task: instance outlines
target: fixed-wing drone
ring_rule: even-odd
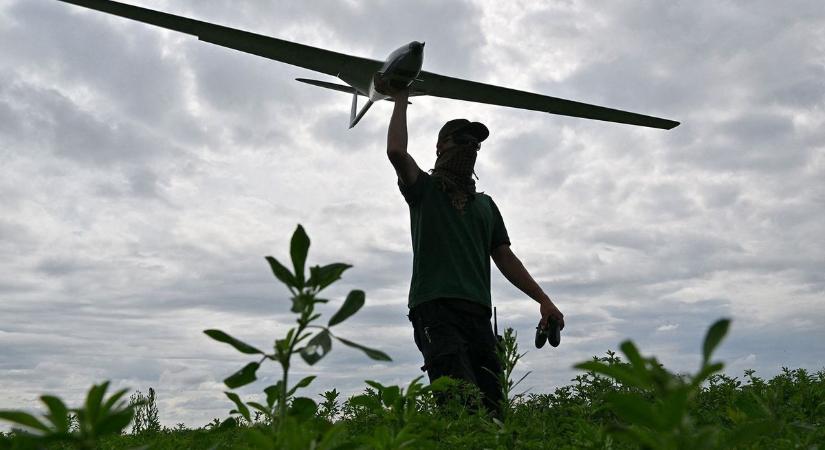
[[[393,51],[384,62],[340,53],[153,10],[108,0],[58,0],[196,36],[203,41],[334,76],[347,84],[343,85],[325,81],[297,78],[300,82],[353,94],[349,128],[356,125],[374,102],[391,98],[390,90],[408,89],[410,97],[427,95],[544,112],[562,115],[671,130],[680,122],[630,112],[436,74],[422,70],[424,42],[414,41]],[[366,104],[358,112],[357,99],[359,95],[368,97]]]

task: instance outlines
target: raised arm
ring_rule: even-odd
[[[494,262],[505,278],[531,298],[539,303],[541,316],[541,327],[546,329],[548,317],[553,317],[559,322],[560,328],[564,327],[564,316],[551,300],[548,296],[527,271],[521,261],[512,251],[509,244],[505,244],[499,246],[492,251],[491,255]]]
[[[394,107],[389,126],[387,138],[387,155],[396,172],[398,177],[405,186],[410,186],[415,183],[419,173],[419,169],[416,163],[407,151],[407,145],[408,141],[406,113],[408,101],[408,91],[404,90],[399,92],[394,95]]]

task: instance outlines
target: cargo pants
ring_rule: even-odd
[[[414,327],[414,338],[416,345],[423,355],[425,364],[421,369],[426,371],[431,382],[443,376],[448,376],[474,384],[481,390],[484,407],[495,417],[500,417],[502,396],[500,382],[498,376],[503,372],[496,350],[498,343],[490,322],[491,311],[482,305],[464,299],[440,298],[422,303],[411,309],[408,317]],[[446,399],[437,397],[442,404]]]

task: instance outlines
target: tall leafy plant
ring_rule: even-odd
[[[513,408],[514,404],[519,398],[523,397],[524,393],[513,395],[515,389],[531,372],[530,370],[515,382],[513,378],[513,373],[517,364],[527,353],[519,353],[517,338],[517,333],[509,326],[505,331],[504,335],[497,348],[497,355],[502,366],[502,371],[495,375],[499,378],[499,382],[502,392],[502,400],[501,411],[505,418],[509,415]]]
[[[443,377],[426,386],[419,382],[424,377],[420,376],[411,381],[406,390],[399,386],[395,385],[386,386],[376,381],[365,380],[372,389],[368,389],[368,393],[352,397],[348,402],[351,407],[360,408],[379,418],[379,424],[373,427],[372,434],[362,435],[361,442],[369,448],[382,449],[407,448],[413,448],[417,446],[422,437],[421,429],[427,427],[422,425],[422,415],[419,410],[419,402],[429,395],[434,391],[446,389],[451,381],[448,377]]]
[[[134,420],[132,424],[132,434],[138,434],[147,432],[152,433],[160,432],[161,427],[159,419],[159,411],[156,402],[156,396],[154,388],[150,387],[146,396],[138,390],[130,396],[129,404],[134,408]]]
[[[235,393],[224,392],[237,406],[237,412],[250,422],[249,406],[256,409],[271,419],[287,417],[288,403],[298,389],[306,387],[317,377],[308,376],[289,386],[289,375],[293,356],[298,355],[309,365],[314,365],[329,353],[334,339],[347,346],[358,349],[374,360],[392,361],[387,354],[333,334],[332,329],[356,313],[365,304],[365,293],[361,290],[351,290],[340,307],[323,326],[316,323],[322,314],[316,312],[316,305],[328,303],[328,299],[317,297],[322,291],[341,278],[343,272],[353,266],[342,263],[335,263],[310,267],[307,273],[306,266],[310,240],[303,227],[299,224],[291,237],[290,248],[291,270],[271,255],[266,258],[275,277],[286,286],[291,295],[291,312],[295,313],[297,326],[290,328],[284,337],[274,340],[274,353],[268,353],[231,336],[221,330],[211,329],[203,331],[211,338],[230,345],[243,354],[260,355],[260,360],[250,362],[223,381],[232,390],[256,381],[256,374],[262,363],[267,359],[275,361],[281,366],[282,378],[278,383],[264,389],[267,400],[266,405],[255,402],[243,403]],[[312,416],[318,407],[313,400],[301,397],[292,399],[292,410],[296,416]]]
[[[617,364],[601,361],[590,361],[578,364],[577,368],[615,380],[617,390],[605,395],[606,405],[620,420],[611,430],[613,434],[631,441],[644,448],[670,449],[691,448],[731,448],[751,441],[770,428],[764,418],[751,418],[743,421],[730,430],[723,432],[719,427],[700,424],[697,419],[698,399],[703,385],[710,377],[724,368],[723,362],[711,362],[712,354],[728,332],[730,319],[720,319],[709,328],[702,347],[702,360],[698,371],[693,375],[677,375],[664,368],[655,357],[644,357],[632,341],[624,341],[619,347],[629,362]]]

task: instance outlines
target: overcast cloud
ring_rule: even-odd
[[[353,130],[348,130],[348,96],[295,82],[295,77],[330,77],[198,41],[192,37],[50,0],[4,0],[0,5],[0,388],[0,409],[37,408],[39,395],[53,392],[77,406],[91,384],[109,379],[115,387],[157,391],[162,423],[198,427],[230,411],[221,380],[249,361],[243,355],[206,337],[201,330],[216,327],[265,349],[291,325],[287,293],[271,274],[263,256],[287,260],[288,239],[299,222],[311,236],[310,264],[345,262],[354,265],[328,296],[340,302],[350,289],[366,290],[367,306],[339,329],[342,336],[386,350],[395,361],[378,364],[352,349],[338,347],[315,368],[298,363],[294,372],[319,374],[308,396],[336,387],[348,395],[362,390],[364,378],[403,385],[420,374],[421,361],[405,314],[411,259],[408,212],[383,151],[392,104],[381,101]],[[517,329],[532,392],[547,392],[576,376],[571,366],[632,339],[677,372],[696,369],[704,330],[718,317],[733,317],[733,330],[718,352],[733,377],[750,367],[767,378],[785,367],[819,370],[825,364],[825,108],[825,9],[820,0],[781,2],[493,2],[246,2],[131,0],[138,5],[378,60],[409,40],[426,41],[425,70],[679,120],[683,124],[669,132],[433,98],[413,98],[409,113],[410,151],[422,168],[433,167],[436,130],[447,120],[460,116],[486,123],[491,131],[477,162],[478,187],[494,197],[503,215],[516,253],[565,314],[567,325],[560,348],[536,350],[531,343],[539,308],[493,269],[493,297],[501,325]],[[249,400],[278,378],[276,365],[259,370],[260,381],[239,391]]]

